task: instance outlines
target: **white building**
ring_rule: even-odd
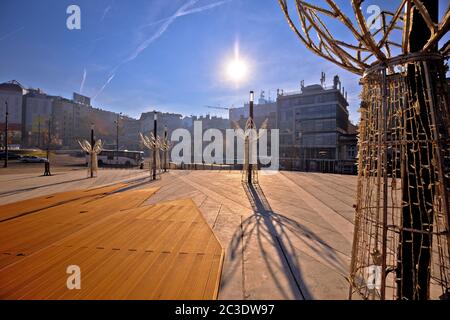
[[[35,90],[31,89],[24,97],[23,110],[24,117],[23,130],[24,137],[23,140],[26,145],[40,147],[44,145],[48,135],[49,120],[52,118],[53,106],[52,108],[53,101],[53,97],[47,95],[40,90]]]
[[[15,80],[0,84],[0,129],[2,138],[0,144],[3,145],[4,137],[3,137],[5,126],[6,106],[6,102],[8,107],[8,138],[9,144],[21,144],[23,126],[22,107],[24,88]]]

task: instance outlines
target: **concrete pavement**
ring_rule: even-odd
[[[55,192],[106,185],[117,182],[132,182],[132,188],[160,187],[159,191],[149,199],[147,203],[156,203],[160,201],[191,198],[200,209],[206,220],[213,229],[226,253],[219,295],[219,299],[347,299],[348,285],[346,279],[349,269],[353,228],[353,205],[356,192],[356,177],[326,174],[282,172],[271,175],[259,175],[259,185],[249,188],[241,183],[241,173],[237,171],[172,171],[163,175],[161,180],[149,182],[149,171],[104,169],[100,171],[97,179],[87,179],[86,170],[67,170],[49,178],[41,177],[31,173],[0,175],[0,204],[7,203]]]

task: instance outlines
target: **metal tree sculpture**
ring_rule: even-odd
[[[162,151],[164,156],[163,165],[164,172],[166,172],[168,168],[169,152],[171,145],[167,134],[167,130],[165,130],[164,137],[161,143],[161,151]]]
[[[258,166],[253,164],[250,169],[250,162],[254,156],[250,155],[257,149],[256,144],[263,134],[267,134],[267,131],[256,131],[256,125],[254,122],[253,118],[249,117],[246,122],[244,130],[240,130],[240,125],[235,121],[233,121],[234,126],[239,137],[244,140],[244,162],[242,174],[242,182],[248,182],[248,175],[251,169],[253,180],[252,178],[252,183],[258,183]],[[260,129],[267,129],[268,123],[268,119],[266,119],[261,125]]]
[[[349,17],[331,0],[322,0],[323,6],[316,5],[300,0],[295,1],[301,27],[301,32],[291,18],[286,0],[278,0],[289,24],[304,45],[318,55],[352,72],[362,76],[361,119],[359,132],[358,183],[354,238],[350,276],[350,299],[356,292],[366,299],[410,299],[449,298],[450,284],[449,180],[450,162],[450,120],[444,62],[449,53],[449,41],[438,50],[438,42],[448,31],[450,24],[450,11],[448,7],[442,20],[438,22],[438,0],[401,0],[394,12],[384,11],[367,24],[361,9],[362,0],[351,0],[353,16]],[[353,35],[355,41],[351,42],[336,39],[329,24],[338,24]],[[379,28],[375,27],[376,22],[380,23]]]
[[[140,136],[142,144],[151,151],[154,156],[152,158],[151,156],[150,165],[150,172],[151,176],[158,176],[161,172],[161,168],[160,151],[162,148],[162,144],[160,139],[157,135],[156,139],[153,133],[151,133],[149,137],[146,136],[141,133],[140,132]],[[156,166],[153,166],[153,159],[156,159]],[[155,175],[153,175],[152,171],[154,167],[156,171]]]
[[[78,141],[79,144],[83,151],[84,151],[90,155],[90,160],[88,166],[88,176],[92,177],[97,174],[98,169],[98,165],[97,156],[103,149],[103,145],[101,140],[100,139],[95,142],[95,143],[93,147],[92,148],[91,143],[86,140]]]

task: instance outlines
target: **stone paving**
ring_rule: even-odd
[[[149,171],[131,170],[100,170],[97,179],[87,179],[85,170],[62,171],[50,178],[40,177],[33,173],[0,175],[0,204],[7,203],[55,192],[106,185],[118,182],[130,182],[133,189],[148,187],[160,187],[159,191],[148,200],[149,204],[161,201],[191,198],[197,205],[225,249],[225,257],[219,294],[219,299],[348,299],[348,284],[346,279],[349,269],[353,229],[354,199],[356,192],[356,176],[292,172],[280,172],[273,175],[259,175],[259,184],[249,188],[241,183],[242,174],[238,171],[172,171],[162,175],[162,179],[152,182],[148,180]]]

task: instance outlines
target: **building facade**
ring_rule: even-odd
[[[23,97],[23,116],[22,145],[25,146],[40,148],[47,144],[49,137],[49,131],[51,125],[51,120],[53,116],[53,97],[47,95],[39,89],[28,89],[26,94]]]
[[[277,128],[277,102],[266,100],[264,95],[264,91],[262,91],[259,98],[257,102],[254,106],[254,122],[257,128],[261,128],[262,124],[267,120],[267,128],[270,129]],[[240,128],[244,128],[247,120],[249,116],[249,105],[247,102],[243,107],[237,108],[233,108],[229,109],[229,119],[231,123],[232,128],[238,124]]]
[[[351,171],[348,167],[348,163],[356,163],[356,153],[353,159],[348,156],[353,153],[341,151],[342,148],[349,149],[356,147],[356,133],[351,131],[348,109],[348,103],[342,90],[339,78],[335,76],[333,87],[328,88],[318,85],[302,86],[301,92],[285,93],[279,94],[277,100],[278,113],[277,118],[277,123],[280,130],[280,163],[281,169],[341,173],[354,173],[353,165]]]
[[[3,149],[5,131],[6,115],[6,110],[8,107],[8,144],[20,145],[22,141],[23,121],[23,95],[26,91],[18,81],[12,81],[0,84],[0,131],[1,139],[0,144]]]

